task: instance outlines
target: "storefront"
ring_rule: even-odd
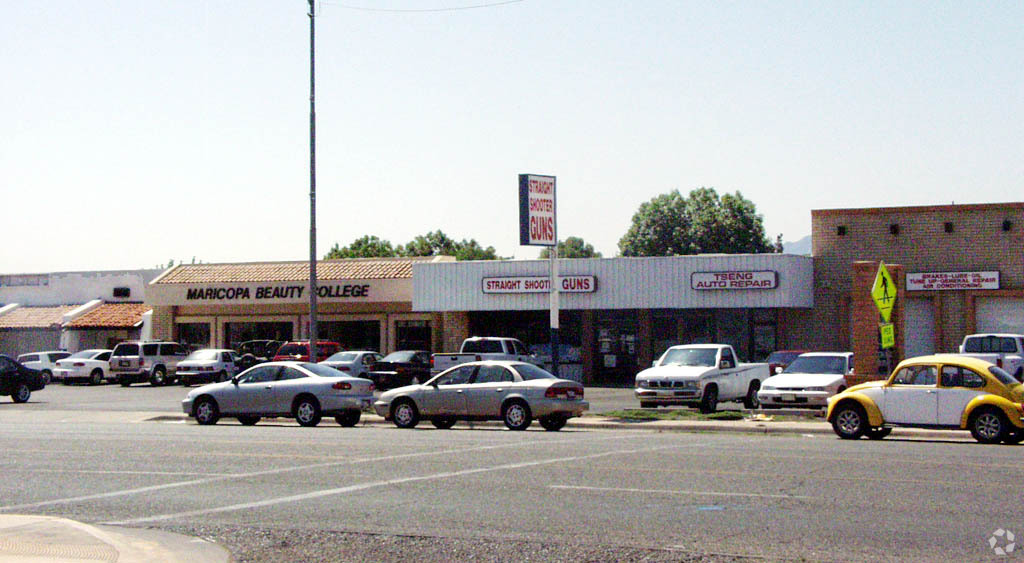
[[[789,346],[787,326],[791,315],[807,315],[813,303],[813,259],[805,256],[765,254],[559,260],[560,286],[560,374],[587,382],[628,384],[639,370],[647,366],[669,346],[682,343],[719,342],[732,344],[744,360],[760,360],[773,350]],[[548,262],[536,260],[419,264],[414,267],[413,311],[440,314],[439,339],[444,350],[456,350],[463,338],[470,336],[515,336],[532,347],[542,358],[550,357]]]
[[[275,262],[242,264],[190,264],[175,266],[156,279],[149,285],[147,303],[153,307],[153,337],[176,340],[192,347],[235,347],[247,340],[296,340],[309,338],[308,262]],[[449,261],[448,257],[425,258],[330,260],[318,262],[318,304],[317,329],[319,339],[339,342],[343,349],[362,349],[386,352],[402,349],[431,349],[438,315],[412,312],[413,264]]]

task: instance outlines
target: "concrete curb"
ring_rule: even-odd
[[[59,517],[2,514],[0,518],[0,561],[39,561],[56,562],[117,561],[123,563],[148,563],[153,561],[191,563],[217,563],[234,561],[229,551],[218,544],[202,539],[154,530],[91,525]]]
[[[592,415],[570,419],[566,428],[608,429],[619,430],[644,430],[662,432],[716,432],[779,435],[807,435],[836,437],[830,423],[823,421],[806,422],[745,420],[727,421],[705,420],[654,420],[632,421]],[[935,430],[911,428],[895,428],[890,436],[894,438],[912,438],[940,440],[974,441],[967,431],[946,430]],[[179,415],[160,414],[144,420],[151,422],[195,423],[184,414]],[[392,426],[392,423],[377,415],[364,413],[357,426]],[[501,421],[475,421],[458,423],[474,426],[491,427],[505,427]]]

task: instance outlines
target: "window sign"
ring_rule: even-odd
[[[912,273],[906,274],[906,290],[913,291],[958,290],[976,290],[999,289],[1000,285],[1000,273],[996,271],[979,271],[969,272],[946,272]]]

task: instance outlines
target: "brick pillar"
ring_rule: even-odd
[[[858,261],[853,263],[851,285],[850,304],[852,347],[855,363],[854,368],[855,374],[846,378],[851,385],[865,381],[882,379],[886,376],[879,373],[879,323],[883,322],[871,295],[871,291],[878,268],[878,261]],[[900,265],[886,264],[886,268],[896,284],[896,299],[890,320],[895,326],[896,346],[893,353],[893,366],[904,357],[904,315],[905,283],[904,268]]]
[[[173,339],[174,323],[174,308],[170,306],[154,306],[151,318],[151,338],[155,340],[169,340]]]
[[[650,366],[653,360],[653,317],[650,309],[642,309],[637,311],[638,314],[639,326],[637,358],[638,371]]]
[[[446,312],[442,314],[443,319],[442,338],[442,352],[456,352],[460,350],[461,344],[464,340],[470,336],[469,331],[469,317],[467,312]]]

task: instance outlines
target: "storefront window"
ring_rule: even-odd
[[[289,341],[293,339],[293,322],[231,322],[225,324],[226,341],[225,346],[229,348],[236,348],[240,343],[251,340],[264,340]]]
[[[210,323],[205,322],[199,323],[177,323],[177,341],[184,345],[190,350],[211,347],[211,338]]]
[[[342,350],[355,350],[382,351],[381,342],[380,321],[320,321],[318,325],[318,338],[339,343]]]
[[[396,321],[395,325],[396,335],[396,345],[399,350],[432,350],[432,342],[431,323],[427,320],[405,320],[403,321]]]

